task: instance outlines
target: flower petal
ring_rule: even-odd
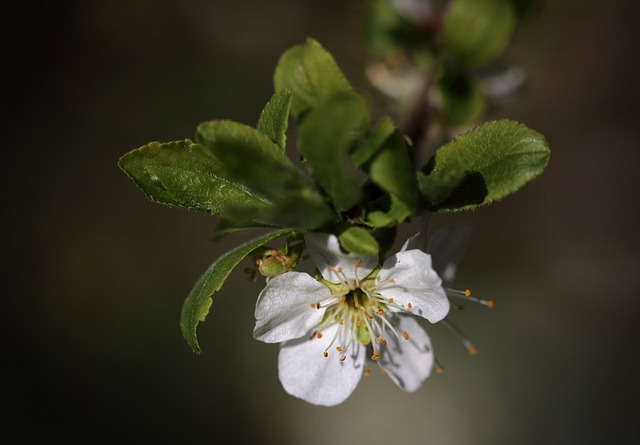
[[[305,240],[306,246],[312,259],[325,279],[332,283],[340,283],[346,281],[354,281],[364,278],[371,273],[378,263],[378,255],[366,257],[362,257],[342,252],[338,239],[335,235],[315,232],[310,232],[305,235]],[[342,273],[337,273],[340,267]]]
[[[424,381],[429,377],[434,363],[434,357],[429,336],[413,317],[402,315],[395,315],[391,321],[397,330],[407,332],[408,340],[394,336],[390,336],[385,347],[381,348],[378,363],[396,385],[407,392],[413,392],[419,389]]]
[[[278,365],[279,378],[285,390],[290,394],[316,405],[333,406],[341,403],[349,397],[356,387],[362,376],[365,358],[365,347],[354,340],[346,352],[346,359],[339,361],[340,355],[334,348],[328,351],[328,357],[324,357],[323,353],[329,345],[337,332],[339,325],[334,323],[323,331],[323,336],[319,339],[315,336],[310,339],[305,337],[283,343],[279,354]]]
[[[269,343],[275,343],[301,337],[319,324],[323,317],[325,308],[318,309],[310,306],[332,297],[329,289],[306,273],[294,272],[287,272],[271,279],[258,297],[255,310],[256,323],[253,334],[255,339]]]
[[[440,321],[448,314],[450,304],[445,292],[441,285],[442,281],[435,271],[431,267],[431,256],[419,250],[409,250],[403,252],[399,252],[385,261],[376,279],[376,291],[381,295],[387,298],[393,298],[395,304],[408,308],[411,313],[427,319],[433,323]],[[394,312],[398,309],[389,308]]]

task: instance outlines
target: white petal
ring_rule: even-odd
[[[339,243],[338,239],[335,235],[315,232],[310,232],[305,235],[305,240],[306,246],[312,259],[325,279],[332,283],[340,283],[346,281],[353,281],[364,278],[371,273],[378,263],[378,256],[362,257],[342,252]],[[342,272],[338,273],[339,267]]]
[[[427,334],[413,317],[402,315],[396,315],[391,321],[399,332],[404,330],[408,335],[408,340],[391,335],[387,340],[387,346],[381,348],[378,363],[396,385],[408,392],[416,391],[429,376],[433,367],[434,359],[430,340]]]
[[[399,252],[385,261],[376,279],[376,291],[386,298],[394,298],[394,304],[402,305],[406,310],[411,303],[410,313],[427,319],[433,323],[440,321],[446,316],[449,310],[449,301],[443,288],[441,279],[431,267],[431,256],[419,250],[409,250],[403,252]],[[394,312],[398,309],[389,308]]]
[[[301,337],[319,324],[323,317],[326,308],[318,309],[310,306],[332,297],[329,289],[306,273],[294,272],[287,272],[271,279],[259,295],[256,305],[255,312],[256,323],[253,334],[256,339],[269,343],[273,343]]]
[[[346,358],[343,362],[338,359],[342,354],[335,351],[336,342],[328,352],[328,357],[324,357],[323,353],[332,340],[339,327],[337,323],[324,329],[322,339],[305,337],[283,343],[279,354],[278,365],[279,378],[285,390],[290,394],[316,405],[331,406],[339,404],[346,400],[356,387],[362,376],[365,358],[365,347],[354,340],[346,352]]]

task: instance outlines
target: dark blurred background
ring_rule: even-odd
[[[513,196],[476,212],[434,217],[434,229],[459,220],[473,226],[475,242],[459,274],[459,285],[496,300],[494,310],[471,306],[451,316],[479,346],[479,354],[471,358],[451,333],[436,325],[429,332],[445,372],[429,379],[417,394],[404,394],[382,375],[365,379],[346,403],[331,409],[315,407],[286,395],[276,378],[277,347],[252,340],[253,306],[261,285],[249,283],[239,269],[214,299],[212,310],[199,332],[203,355],[194,356],[180,336],[178,321],[182,300],[198,277],[215,258],[245,238],[236,234],[218,243],[209,242],[216,218],[150,203],[115,165],[119,156],[150,141],[190,138],[198,122],[223,117],[253,125],[272,92],[271,76],[280,53],[312,35],[331,51],[356,88],[369,89],[363,70],[368,58],[362,36],[364,1],[306,1],[104,0],[31,3],[13,0],[3,6],[3,146],[8,254],[3,257],[9,286],[0,304],[3,420],[0,435],[10,443],[115,443],[130,442],[219,443],[292,444],[348,443],[529,444],[633,443],[640,393],[637,354],[640,270],[638,207],[640,154],[637,1],[551,0],[521,27],[505,57],[525,69],[529,80],[521,96],[487,116],[516,118],[546,135],[553,157],[545,174]]]

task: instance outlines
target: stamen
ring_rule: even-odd
[[[379,336],[378,336],[376,340],[378,343],[382,343],[383,342],[383,338]]]
[[[440,364],[438,360],[434,358],[434,362],[435,362],[434,368],[436,372],[436,373],[440,373],[444,372],[444,366]]]
[[[411,309],[413,306],[411,302],[408,302],[407,305],[408,309]]]
[[[478,349],[461,330],[450,321],[446,318],[440,321],[452,332],[456,335],[463,344],[467,350],[470,355],[477,355]]]
[[[342,352],[343,350],[344,349],[340,346],[337,346],[336,349],[338,352]]]
[[[371,357],[371,358],[373,361],[377,361],[380,355],[380,353],[376,351]]]
[[[471,291],[468,289],[462,290],[446,288],[445,289],[446,294],[451,297],[463,298],[485,306],[488,308],[492,308],[494,304],[492,299],[482,299],[471,296]]]
[[[328,357],[328,353],[329,352],[325,351],[324,350],[323,355],[326,359]]]
[[[345,324],[344,323],[344,321],[345,320],[342,319],[338,320],[338,323],[341,325]]]
[[[321,308],[321,304],[318,302],[316,305],[316,309],[320,309]]]
[[[402,335],[406,341],[407,340],[409,339],[409,336],[407,332],[406,331],[402,331]]]
[[[365,371],[364,369],[363,375],[366,377],[368,377],[370,374],[371,373],[370,370],[366,369]]]
[[[382,316],[384,314],[384,310],[383,309],[379,309],[377,312],[378,315]]]
[[[346,355],[344,355],[340,357],[339,359],[342,363],[346,358]]]
[[[310,304],[310,307],[313,309],[317,308],[317,305],[315,304]]]
[[[318,332],[316,335],[317,338],[320,339],[324,336],[323,335],[322,332]]]
[[[390,298],[387,300],[389,304],[392,304],[394,300],[393,298]]]

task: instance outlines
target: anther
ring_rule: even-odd
[[[365,369],[363,373],[365,377],[368,377],[370,374],[370,370],[367,369],[366,371]]]
[[[337,346],[336,349],[338,352],[342,352],[343,350],[344,349],[340,346]]]
[[[345,324],[344,323],[344,320],[341,319],[337,322],[341,325]]]
[[[476,355],[478,351],[478,348],[474,345],[469,345],[467,348],[469,354],[472,355]]]
[[[413,305],[411,305],[413,304],[409,302],[408,304],[407,302],[407,306],[410,310],[411,309]]]
[[[325,358],[328,357],[328,353],[329,352],[325,351],[324,350],[323,355]]]
[[[338,266],[336,270],[337,270],[338,273],[342,273],[343,271],[342,267],[340,266]]]
[[[361,267],[361,261],[359,260],[357,260],[354,265],[355,265],[356,269],[357,268]]]
[[[384,310],[383,309],[379,309],[377,312],[377,314],[381,316],[382,315],[384,314]]]
[[[389,279],[388,282],[391,283],[395,283],[395,280],[393,279]]]
[[[318,302],[316,305],[316,309],[320,309],[321,308],[321,304]]]
[[[389,304],[393,303],[394,299],[393,298],[389,298],[388,301]]]
[[[383,342],[383,338],[379,336],[380,337],[376,337],[378,338],[376,339],[378,343],[382,343]]]
[[[342,356],[338,359],[342,362],[346,359],[346,355]]]
[[[373,361],[377,361],[380,355],[380,353],[379,352],[375,352],[371,357],[371,358]]]
[[[408,340],[409,338],[409,336],[407,332],[406,331],[402,331],[402,335],[405,340]]]
[[[323,335],[321,332],[318,332],[316,335],[317,338],[320,339],[324,336]]]
[[[355,325],[359,327],[360,325],[361,327],[361,321],[359,318],[357,321],[356,319]]]
[[[316,304],[310,304],[310,306],[313,310],[314,309],[317,307]]]

